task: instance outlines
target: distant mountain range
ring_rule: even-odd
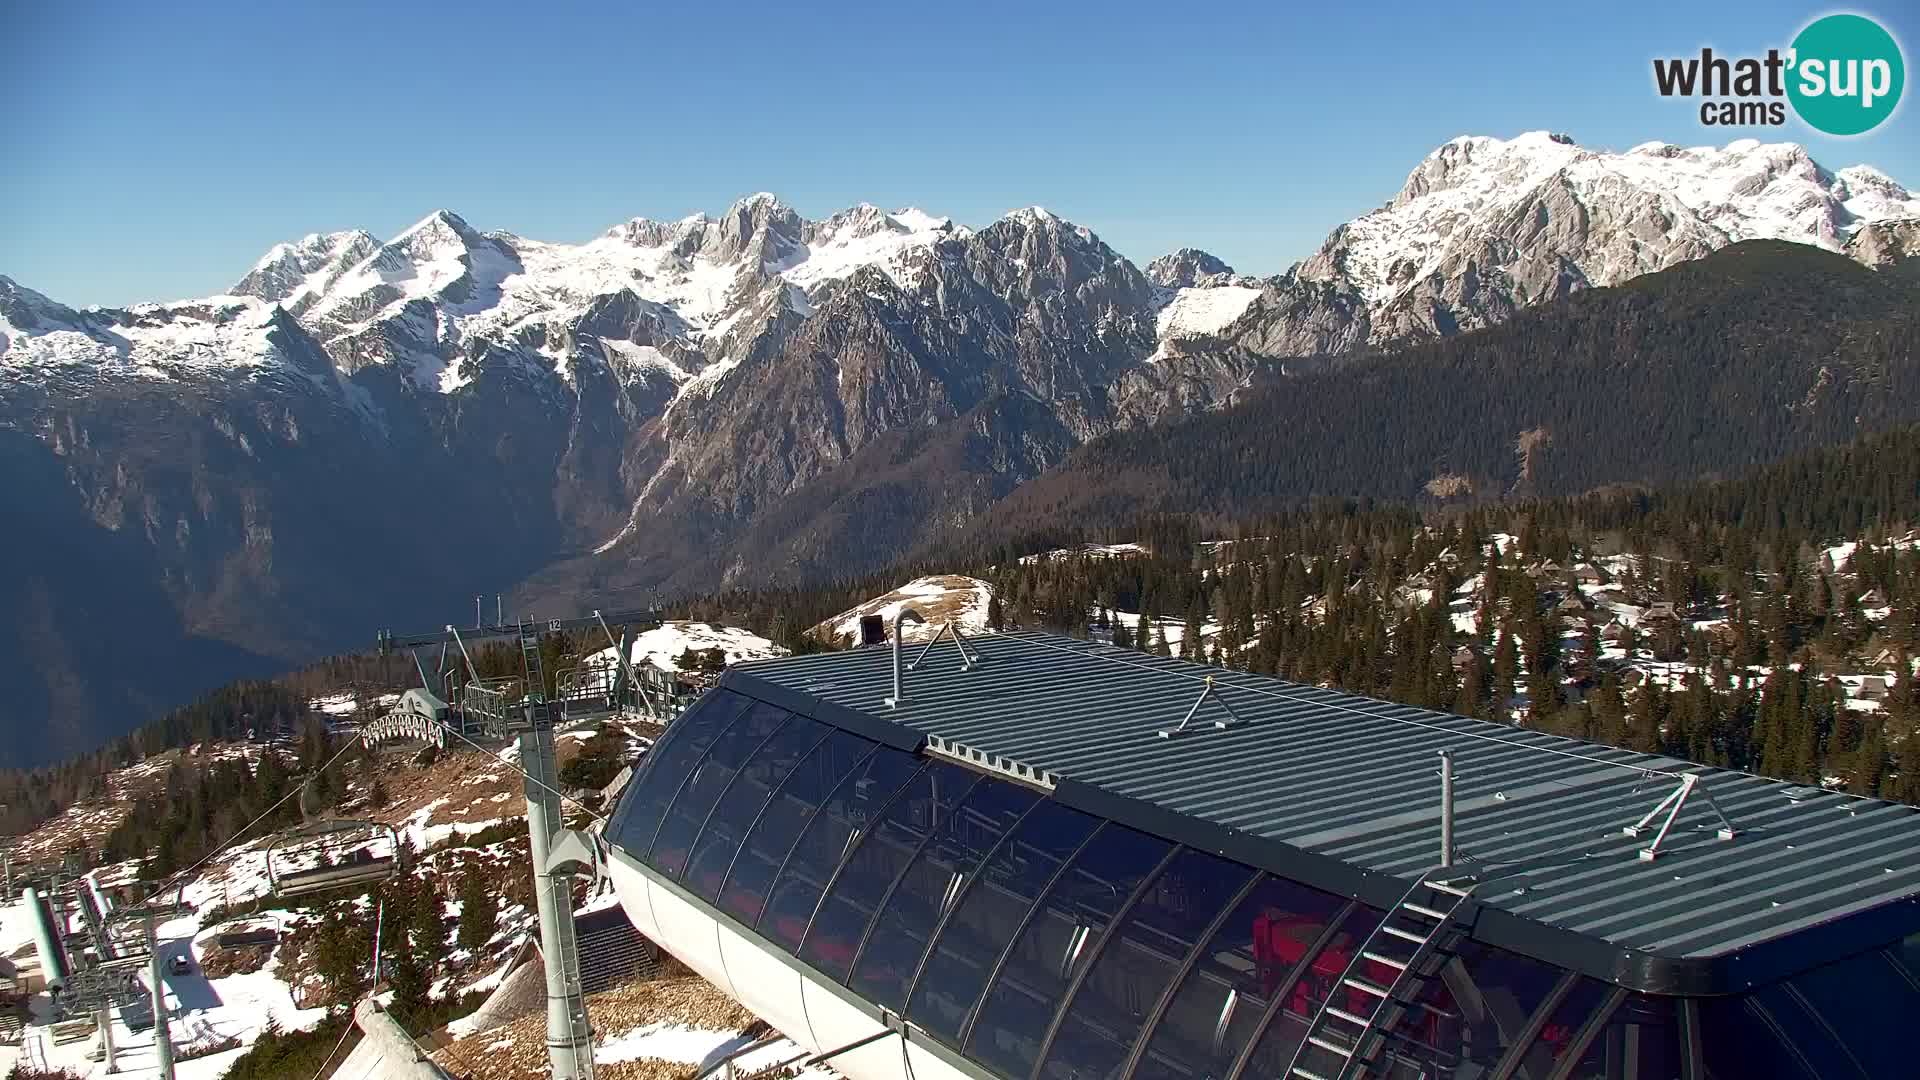
[[[27,616],[1,639],[0,686],[27,716],[50,716],[46,745],[19,748],[21,760],[44,760],[128,727],[199,686],[364,642],[376,626],[444,623],[480,592],[511,591],[524,611],[871,568],[959,529],[1093,440],[1226,406],[1277,380],[1501,322],[1530,307],[1690,261],[1743,239],[1789,239],[1906,272],[1920,239],[1920,198],[1864,165],[1830,173],[1790,144],[1596,153],[1537,132],[1510,140],[1455,139],[1424,159],[1388,205],[1335,230],[1320,251],[1275,278],[1247,278],[1208,253],[1185,249],[1138,268],[1084,227],[1031,207],[974,230],[925,212],[860,206],[811,222],[765,193],[678,222],[630,221],[578,246],[481,231],[443,210],[387,242],[355,230],[275,246],[222,297],[115,309],[72,309],[0,276],[0,453],[25,518],[0,594]]]

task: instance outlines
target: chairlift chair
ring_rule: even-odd
[[[277,898],[291,898],[338,890],[357,889],[387,881],[396,873],[399,838],[395,828],[375,821],[354,819],[331,819],[304,825],[278,837],[267,849],[266,860],[271,891]],[[369,855],[367,846],[377,842],[385,836],[386,855]],[[317,853],[320,865],[301,867],[300,854]],[[340,837],[353,833],[362,834],[358,839],[344,840]]]
[[[227,920],[214,928],[211,937],[214,947],[220,949],[277,944],[285,935],[285,922],[275,913],[267,912],[240,918]]]

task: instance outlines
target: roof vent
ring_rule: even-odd
[[[924,619],[915,608],[903,608],[896,614],[892,647],[893,695],[883,701],[890,708],[897,708],[906,700],[902,679],[902,623],[925,623]],[[913,660],[906,665],[906,670],[916,670],[942,638],[950,635],[960,655],[962,671],[968,671],[981,662],[982,657],[966,643],[957,623],[950,620],[941,626]]]
[[[1825,789],[1810,786],[1797,786],[1786,789],[1783,793],[1788,801],[1798,804],[1829,793]]]

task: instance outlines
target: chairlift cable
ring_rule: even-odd
[[[572,804],[600,823],[609,824],[610,818],[597,812],[582,802],[534,777],[521,765],[501,757],[499,751],[491,750],[475,741],[456,727],[444,721],[436,719],[432,721],[475,749],[492,757],[498,762],[519,772],[525,780],[545,790],[566,802]]]
[[[291,790],[273,805],[233,834],[193,865],[171,876],[138,904],[133,906],[140,907],[150,903],[165,893],[180,879],[199,870],[225,851],[243,836],[301,793],[305,786],[304,782],[293,786]],[[324,772],[353,749],[357,740],[349,738],[334,756],[316,769],[312,775],[316,777]]]
[[[348,1036],[356,1027],[357,1025],[349,1012],[340,1037],[334,1046],[312,1078],[312,1080],[320,1080],[328,1071]]]

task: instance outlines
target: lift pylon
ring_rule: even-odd
[[[581,984],[572,906],[572,878],[580,869],[579,860],[556,854],[559,849],[593,848],[592,839],[564,827],[554,746],[554,724],[564,717],[565,702],[548,693],[539,642],[543,634],[597,627],[611,635],[610,624],[660,626],[658,612],[645,610],[562,620],[526,620],[460,630],[448,624],[441,633],[401,637],[383,630],[377,638],[382,651],[451,642],[457,650],[467,676],[459,695],[465,724],[493,738],[515,740],[526,779],[525,790],[537,912],[548,997],[548,1046],[552,1080],[593,1080],[592,1033]],[[522,658],[520,676],[489,680],[481,679],[466,642],[509,636],[515,638]]]

